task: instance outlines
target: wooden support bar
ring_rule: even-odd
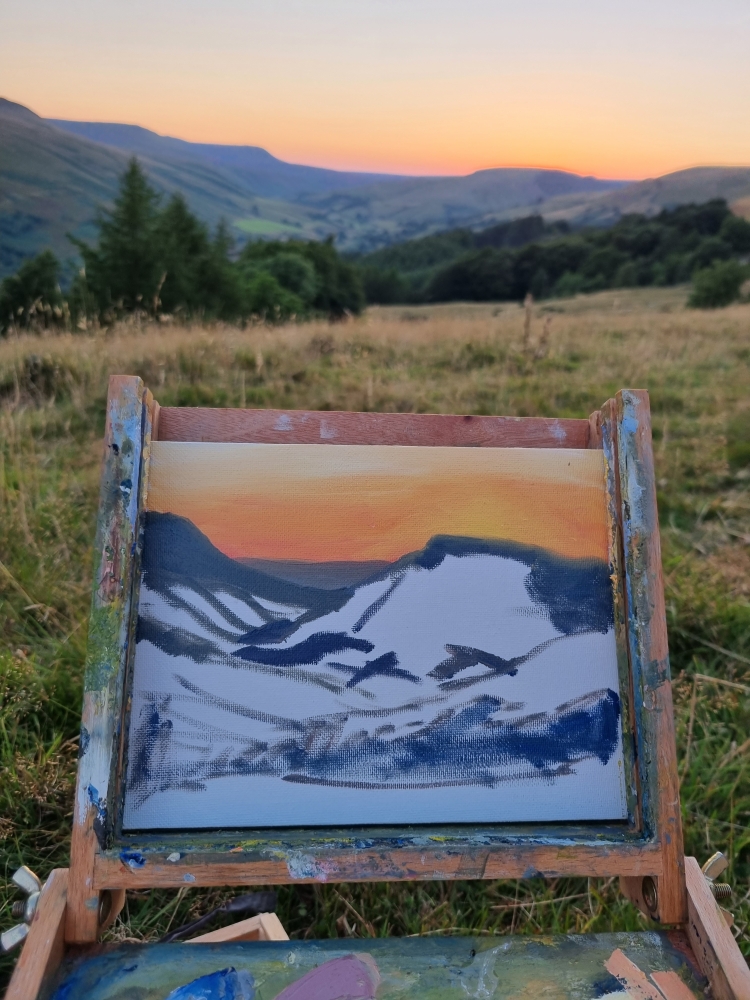
[[[167,854],[138,854],[137,865],[132,864],[133,852],[125,852],[122,859],[110,853],[96,857],[95,884],[96,889],[162,887],[285,884],[296,882],[320,882],[524,878],[540,876],[553,877],[568,875],[610,877],[622,874],[633,876],[658,876],[663,872],[659,845],[538,845],[530,844],[480,850],[434,848],[369,851],[365,848],[346,851],[311,851],[270,848],[265,858],[244,859],[242,854],[189,852],[172,862]]]
[[[133,563],[138,526],[144,431],[150,436],[150,415],[144,403],[144,386],[138,377],[112,376],[109,384],[99,511],[94,551],[94,582],[85,678],[81,739],[71,845],[71,867],[65,937],[72,942],[82,943],[96,940],[99,927],[99,895],[94,885],[94,857],[111,834],[120,746],[125,671],[130,648],[133,572]]]
[[[158,423],[158,440],[165,441],[401,445],[430,446],[561,448],[588,449],[590,438],[589,420],[584,419],[526,418],[487,416],[398,413],[361,413],[334,411],[296,411],[178,407],[160,407]]]
[[[42,987],[62,961],[64,949],[64,928],[68,881],[68,869],[57,869],[52,871],[42,890],[31,926],[5,996],[5,1000],[36,1000]]]
[[[637,730],[637,752],[642,791],[644,824],[660,843],[663,859],[663,874],[657,881],[657,918],[664,923],[684,923],[687,919],[683,842],[664,599],[648,395],[645,391],[623,390],[616,396],[617,434],[617,455],[621,501],[629,648],[636,716],[640,723]]]
[[[750,971],[729,928],[724,920],[716,901],[696,859],[688,856],[685,860],[688,908],[688,919],[687,932],[694,953],[704,975],[708,978],[715,1000],[750,1000]]]

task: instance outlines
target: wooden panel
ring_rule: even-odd
[[[42,890],[35,915],[5,996],[5,1000],[36,1000],[42,985],[59,966],[63,956],[64,944],[64,921],[67,897],[68,869],[57,869],[52,871]]]
[[[190,939],[187,943],[198,943],[215,944],[220,942],[257,940],[262,941],[285,941],[290,939],[276,913],[263,913]]]
[[[633,684],[638,762],[645,832],[655,836],[663,851],[664,873],[658,884],[658,918],[665,923],[684,923],[687,918],[687,900],[685,895],[683,844],[664,600],[648,395],[645,391],[623,390],[616,397],[617,433],[617,457],[622,510],[621,518],[625,559],[625,583],[630,659]]]
[[[361,413],[334,411],[299,411],[163,407],[159,411],[158,441],[179,441],[395,445],[564,448],[589,448],[590,421],[583,419],[525,418],[489,416],[395,413]]]
[[[715,1000],[750,1000],[750,971],[729,928],[726,924],[696,858],[686,857],[685,864],[688,905],[688,935],[697,960],[712,989]]]
[[[661,852],[655,845],[611,844],[584,845],[510,844],[489,848],[471,847],[461,842],[418,850],[396,847],[373,850],[363,846],[345,851],[323,846],[317,850],[286,849],[280,841],[270,842],[262,853],[250,847],[246,851],[225,846],[224,850],[206,851],[145,853],[133,851],[109,852],[96,857],[95,888],[133,888],[162,887],[283,884],[298,882],[315,882],[522,878],[572,875],[597,877],[658,875],[662,873]]]
[[[653,972],[650,977],[658,987],[665,1000],[695,1000],[695,994],[691,991],[678,974],[671,970],[666,972]]]
[[[85,678],[81,739],[71,845],[71,866],[66,933],[69,942],[95,941],[98,929],[99,899],[93,884],[94,855],[111,834],[117,764],[119,759],[124,680],[131,635],[131,598],[134,554],[139,508],[144,423],[150,426],[150,417],[144,405],[144,389],[140,378],[115,376],[110,379],[106,421],[99,510],[94,549],[94,583]]]

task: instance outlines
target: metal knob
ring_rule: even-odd
[[[702,865],[702,871],[717,903],[728,900],[732,895],[733,890],[729,884],[716,882],[715,879],[723,873],[729,866],[729,861],[722,852],[716,852]],[[731,927],[735,917],[723,907],[719,907],[726,924]]]
[[[12,907],[12,916],[16,919],[22,919],[23,923],[19,924],[0,934],[0,953],[7,953],[22,943],[28,934],[38,903],[42,886],[41,880],[27,866],[22,866],[13,875],[11,881],[27,895],[26,900],[17,900]]]

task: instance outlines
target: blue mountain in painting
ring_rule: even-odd
[[[146,522],[132,717],[128,755],[128,796],[133,809],[163,790],[204,790],[213,778],[265,776],[291,783],[351,788],[425,789],[451,785],[494,787],[500,782],[529,778],[562,779],[584,760],[607,765],[620,748],[620,706],[614,657],[612,592],[608,566],[594,559],[567,559],[547,551],[510,542],[448,536],[434,536],[424,548],[389,564],[252,563],[231,559],[217,549],[190,521],[170,514],[149,513]]]

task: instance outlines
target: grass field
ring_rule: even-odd
[[[750,955],[750,549],[750,304],[704,314],[684,309],[685,289],[616,292],[544,304],[534,311],[530,345],[524,346],[524,312],[515,305],[371,309],[363,318],[334,326],[322,322],[274,329],[126,327],[97,335],[28,337],[0,341],[0,832],[5,880],[23,862],[42,875],[67,862],[90,582],[91,553],[107,374],[141,374],[163,404],[586,416],[623,385],[651,391],[687,851],[702,860],[717,848],[729,854],[737,939]],[[319,885],[280,889],[279,914],[294,937],[477,933],[628,930],[646,925],[610,880],[562,879],[554,881],[385,885]],[[152,939],[233,894],[229,890],[132,893],[111,935],[119,939]],[[5,891],[0,926],[9,927],[12,892]]]

